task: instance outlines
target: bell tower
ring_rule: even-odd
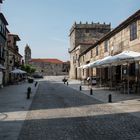
[[[24,54],[25,52],[25,64],[29,64],[29,62],[31,59],[31,50],[28,44],[26,44]]]

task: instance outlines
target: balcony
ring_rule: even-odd
[[[15,46],[15,51],[18,52],[19,50],[18,46]]]

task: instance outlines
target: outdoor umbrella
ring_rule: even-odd
[[[100,62],[99,65],[108,65],[106,64],[111,65],[119,65],[125,63],[127,63],[127,66],[130,62],[139,61],[140,59],[140,53],[139,52],[129,51],[123,51],[122,53],[115,55],[111,57],[109,57],[105,59],[102,59],[104,60]],[[127,84],[128,90],[128,95],[129,93],[129,72],[128,74],[128,78],[127,82],[128,80]]]
[[[5,71],[6,68],[0,64],[0,69],[4,69]]]
[[[16,70],[12,70],[11,73],[16,74],[25,74],[26,72],[22,70],[18,69],[14,69]]]
[[[94,61],[90,63],[89,62],[89,67],[94,68],[92,67],[96,67],[101,60],[101,59]]]
[[[100,65],[104,65],[108,64],[113,65],[121,64],[126,62],[129,63],[127,62],[132,62],[138,60],[140,60],[140,53],[139,52],[129,51],[123,51],[122,53],[112,56],[102,60],[99,64]]]

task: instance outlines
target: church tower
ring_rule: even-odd
[[[31,59],[31,50],[28,44],[26,44],[25,49],[24,53],[25,51],[25,64],[29,64],[29,62]]]

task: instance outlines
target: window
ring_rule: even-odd
[[[98,46],[96,46],[96,56],[98,56]]]
[[[84,61],[84,55],[83,57],[83,63]]]
[[[83,70],[83,77],[84,75],[84,68]]]
[[[76,61],[78,58],[77,53],[76,55]]]
[[[3,49],[2,45],[0,45],[0,58],[4,58],[4,47]]]
[[[89,33],[89,29],[86,29],[86,33]]]
[[[104,52],[108,52],[108,41],[105,41],[104,44]]]
[[[138,23],[134,22],[130,25],[130,41],[135,40],[137,37],[137,24]]]
[[[0,57],[2,57],[2,46],[0,44]]]
[[[91,59],[93,55],[93,50],[91,50]]]
[[[75,59],[73,55],[73,62],[74,64],[74,59]]]

